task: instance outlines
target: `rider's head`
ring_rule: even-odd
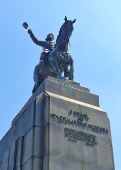
[[[54,40],[54,36],[51,32],[50,34],[48,34],[46,39],[44,40],[49,41],[53,41]]]

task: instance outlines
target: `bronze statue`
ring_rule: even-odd
[[[36,66],[34,72],[34,79],[35,85],[33,91],[34,93],[39,86],[46,77],[49,76],[55,77],[61,79],[65,79],[68,77],[69,80],[73,80],[74,74],[73,59],[71,56],[71,55],[68,50],[68,45],[70,37],[74,28],[73,27],[73,23],[75,23],[76,19],[74,21],[68,20],[67,21],[67,17],[65,17],[65,21],[61,27],[55,43],[54,42],[54,35],[51,33],[47,35],[46,41],[41,41],[37,39],[34,35],[26,22],[23,23],[24,28],[28,29],[28,32],[34,43],[42,47],[43,47],[43,51],[41,55],[39,64],[37,65]],[[62,73],[64,72],[64,77],[62,77]],[[68,66],[70,66],[70,69],[68,69]]]

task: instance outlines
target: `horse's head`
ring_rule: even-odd
[[[76,19],[72,21],[71,20],[67,20],[67,19],[66,15],[64,19],[65,21],[63,24],[60,29],[59,34],[57,38],[56,43],[60,42],[61,43],[66,42],[64,43],[68,43],[71,35],[74,29],[73,25],[76,21]]]
[[[66,15],[64,19],[65,21],[63,25],[62,24],[63,34],[64,38],[69,40],[70,37],[74,29],[73,25],[76,21],[76,19],[72,21],[71,20],[67,20],[67,19]]]

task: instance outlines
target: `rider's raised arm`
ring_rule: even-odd
[[[44,45],[44,41],[41,41],[36,38],[31,29],[29,29],[28,32],[30,35],[30,36],[34,43],[38,45],[43,47]]]

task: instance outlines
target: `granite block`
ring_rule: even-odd
[[[84,144],[86,143],[82,142],[82,152],[80,153],[81,157],[81,161],[82,160],[86,162],[92,163],[93,164],[97,164],[98,159],[97,146],[98,145],[90,146]]]
[[[9,150],[7,150],[4,155],[2,162],[2,170],[8,170],[8,165],[9,161],[8,163],[9,159]]]
[[[5,153],[9,148],[14,141],[14,127],[13,125],[1,140],[0,143],[0,160],[1,162]]]
[[[49,147],[50,143],[49,138],[49,134],[50,130],[48,129],[50,129],[50,125],[48,124],[47,123],[44,127],[44,128],[43,134],[44,133],[43,137],[44,135],[43,140],[43,156],[50,154],[49,153]]]
[[[97,157],[97,147],[96,145],[92,147],[93,146],[87,146],[85,142],[83,141],[71,142],[73,141],[68,141],[67,138],[64,137],[64,126],[67,128],[70,128],[69,125],[63,125],[53,121],[50,124],[50,132],[49,143],[50,151],[49,153],[55,154],[57,156],[65,156],[72,159],[72,160],[75,159],[79,161],[85,161],[93,163],[96,163],[98,158]]]
[[[36,111],[35,116],[35,125],[42,127],[44,126],[44,113],[43,115],[44,109],[44,104],[43,95],[38,99],[37,97],[36,102],[36,109],[35,113]]]
[[[22,167],[20,167],[15,170],[22,170]]]
[[[113,165],[112,148],[110,147],[111,143],[110,132],[110,126],[109,121],[105,112],[95,107],[92,108],[88,106],[88,107],[84,106],[82,102],[81,105],[70,102],[64,98],[59,98],[55,96],[50,96],[50,114],[56,115],[56,119],[52,118],[51,118],[50,122],[49,137],[49,146],[50,154],[54,154],[56,156],[67,157],[72,160],[76,159],[76,160],[90,163],[94,165],[98,164],[98,166],[108,168],[114,168]],[[69,111],[72,110],[77,112],[75,113],[79,113],[87,115],[88,119],[89,120],[82,120],[88,125],[89,124],[100,127],[107,128],[109,134],[99,133],[93,130],[94,131],[92,131],[86,127],[86,128],[79,127],[69,123],[66,124],[62,123],[63,118],[65,117],[71,120],[72,119],[76,120],[76,117],[72,116],[73,115],[69,116]],[[77,140],[76,142],[68,141],[64,136],[64,128],[68,128],[76,132],[76,131],[83,132],[87,134],[95,136],[96,140],[96,144],[95,144],[91,146],[87,146],[85,141],[79,141]],[[105,141],[106,143],[101,142],[103,143],[100,146],[100,141]],[[105,152],[110,154],[110,156],[105,154]],[[103,158],[103,154],[107,156],[104,156],[104,160]],[[103,151],[103,147],[104,149],[106,151]],[[107,161],[106,157],[108,157]],[[105,147],[102,146],[105,145]],[[102,147],[102,152],[101,150]],[[102,162],[104,161],[105,163]]]
[[[32,158],[28,159],[24,164],[23,163],[22,170],[33,170],[33,159]]]
[[[0,162],[0,170],[2,170],[2,162]]]
[[[19,118],[20,119],[17,119],[14,125],[15,129],[15,138],[17,141],[17,138],[20,138],[18,137],[23,135],[23,126],[24,118],[24,114],[21,114]]]
[[[45,91],[48,91],[53,93],[56,94],[70,98],[81,101],[87,103],[97,106],[99,106],[99,96],[96,95],[80,89],[81,88],[74,88],[72,84],[70,82],[68,86],[66,86],[62,83],[58,83],[56,78],[55,80],[54,78],[54,81],[50,80],[50,78],[49,76],[46,80],[45,78]]]
[[[23,149],[23,141],[24,137],[22,136],[18,138],[16,142],[16,148],[17,146],[16,151],[16,169],[22,165],[22,161]]]
[[[27,102],[20,111],[15,117],[12,122],[12,125],[14,125],[14,124],[19,117],[24,111],[28,106],[28,105],[32,103],[36,98],[37,97],[42,93],[45,91],[45,82],[43,82],[35,93],[29,98]]]
[[[96,164],[92,164],[84,162],[83,163],[83,170],[114,170],[111,168],[107,168],[103,166],[97,166]]]
[[[33,126],[35,122],[34,123],[35,120],[34,115],[35,117],[35,112],[34,108],[35,102],[33,102],[35,101],[31,102],[27,108],[25,110],[23,114],[24,114],[23,129],[23,134],[24,134]]]
[[[79,170],[83,170],[82,167],[82,162],[75,159],[72,159],[67,157],[57,156],[56,154],[56,156],[52,154],[50,154],[49,163],[49,170],[75,170],[73,169]]]
[[[9,159],[8,170],[14,170],[15,166],[15,141],[11,146],[9,150]]]
[[[113,157],[112,150],[112,146],[110,141],[109,140],[101,139],[103,138],[98,138],[97,140],[98,144],[97,146],[98,160],[98,164],[99,166],[103,166],[107,168],[113,169],[114,167]]]
[[[107,115],[99,106],[99,98],[97,95],[90,93],[89,89],[82,87],[77,83],[70,83],[66,81],[55,79],[56,78],[47,77],[25,105],[19,113],[13,120],[11,129],[7,133],[0,142],[0,170],[10,170],[14,169],[23,170],[56,170],[70,170],[74,169],[81,170],[114,170],[113,154],[112,147],[110,127],[110,123],[108,119]]]
[[[43,159],[43,169],[41,170],[50,170],[49,165],[49,155],[46,155]]]
[[[31,128],[24,137],[23,148],[23,155],[22,164],[23,164],[28,161],[29,158],[33,156],[33,148],[34,150],[33,145],[34,137],[33,139],[34,135],[34,128]]]
[[[20,136],[24,136],[27,132],[34,124],[34,104],[36,103],[32,102],[25,108],[25,109],[22,114],[18,117],[18,120],[17,118],[15,122],[14,120],[15,132],[15,139],[16,139]]]
[[[49,123],[50,119],[49,117],[50,107],[50,98],[48,94],[44,94],[44,126]]]
[[[42,158],[32,157],[28,160],[26,160],[28,161],[24,163],[22,167],[22,170],[42,170],[43,163]]]
[[[42,158],[34,157],[33,160],[33,169],[31,170],[42,170],[43,168],[43,159]]]
[[[39,157],[43,157],[43,128],[42,128],[35,126],[34,139],[34,156]]]
[[[68,153],[67,152],[66,150],[67,148],[66,142],[66,138],[64,138],[64,129],[61,125],[60,127],[60,124],[53,122],[51,122],[50,124],[50,128],[49,143],[49,148],[50,146],[49,151],[49,153],[54,153],[56,155],[61,156],[59,155],[63,156]]]

